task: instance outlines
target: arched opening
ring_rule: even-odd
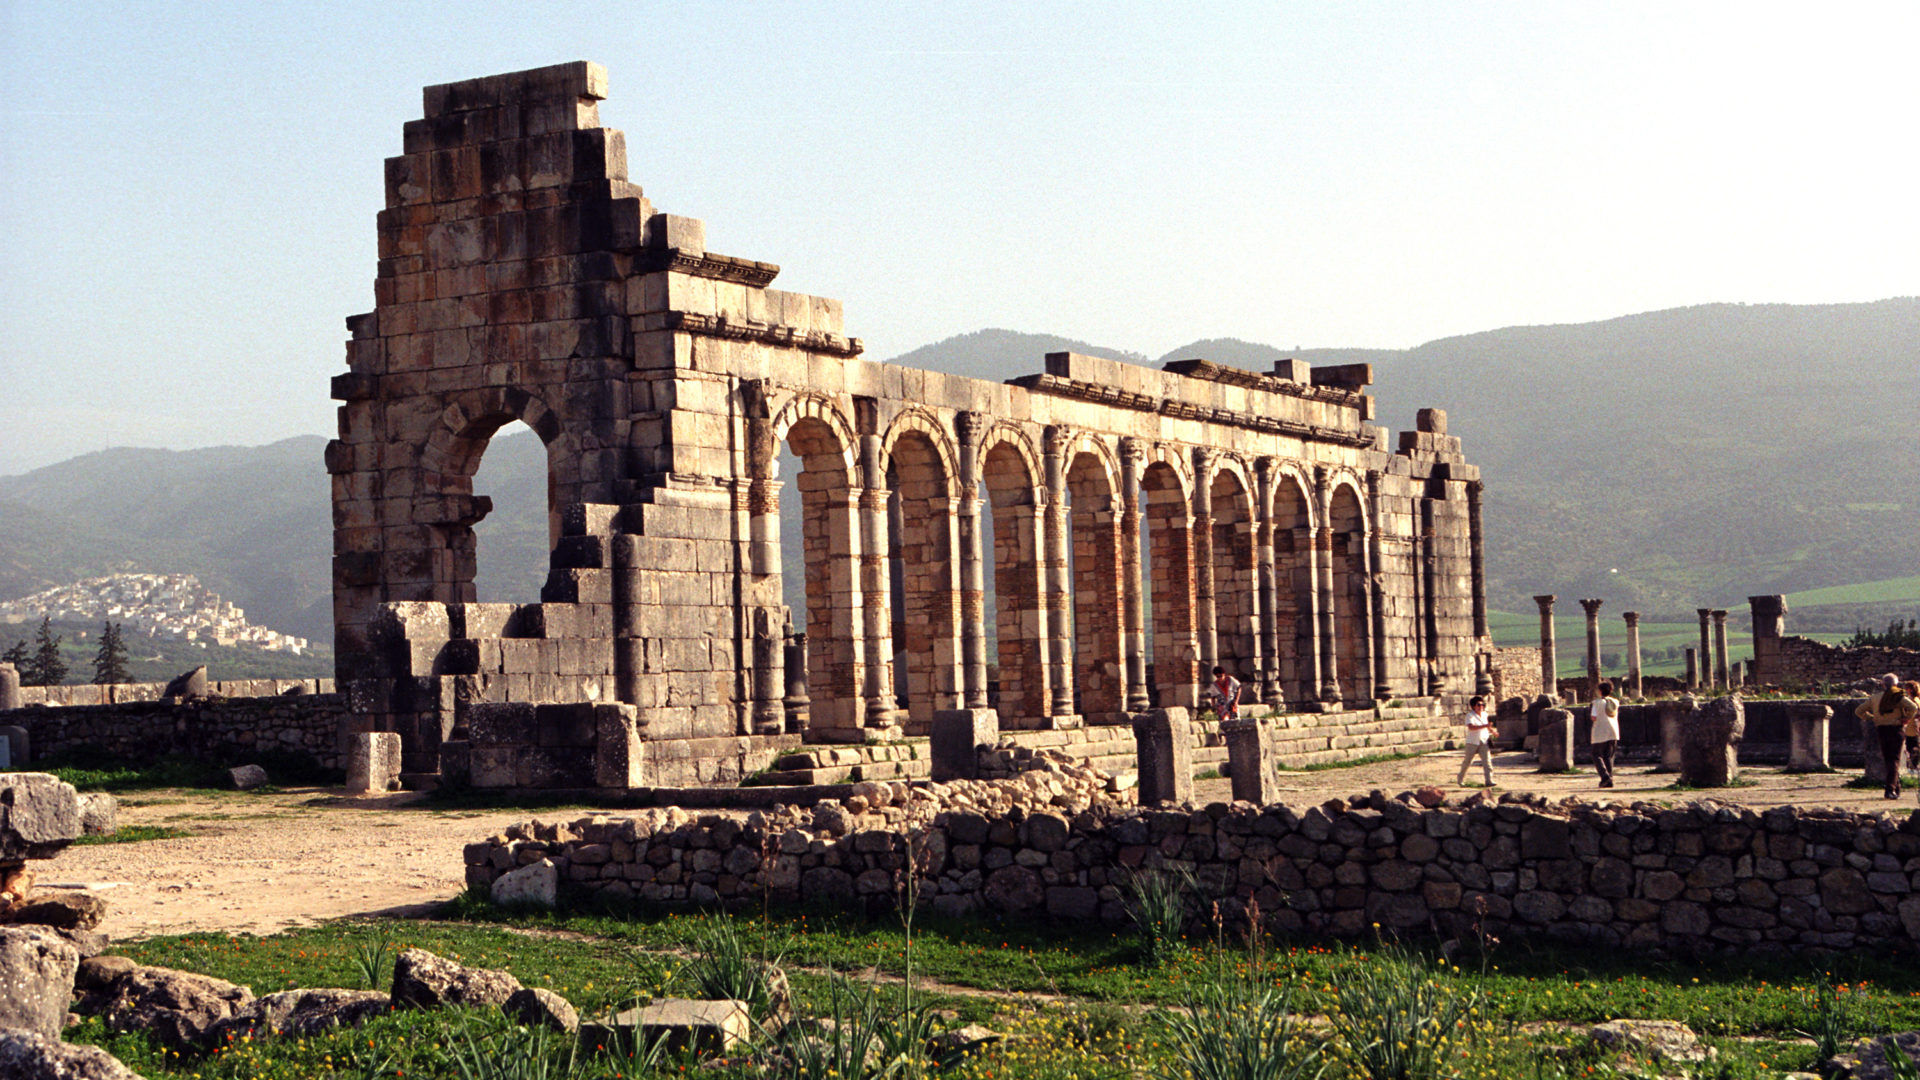
[[[1071,458],[1066,477],[1069,500],[1069,543],[1075,699],[1074,710],[1090,723],[1125,723],[1122,631],[1122,540],[1120,507],[1106,465],[1098,455],[1084,451]]]
[[[1144,506],[1145,556],[1143,596],[1150,602],[1149,620],[1151,648],[1148,683],[1152,698],[1159,707],[1196,705],[1199,678],[1194,620],[1195,597],[1190,504],[1180,476],[1166,462],[1153,462],[1144,469],[1140,485]]]
[[[888,462],[890,563],[896,698],[907,711],[906,730],[911,736],[930,733],[934,711],[959,707],[959,675],[957,526],[950,478],[944,462],[929,436],[912,430],[899,436]]]
[[[1256,598],[1258,568],[1253,529],[1251,497],[1238,473],[1227,468],[1215,472],[1210,488],[1212,521],[1211,551],[1215,617],[1216,662],[1241,682],[1248,700],[1258,696],[1260,673]]]
[[[994,640],[991,653],[998,658],[998,691],[996,705],[1003,729],[1031,729],[1043,726],[1049,711],[1040,551],[1041,524],[1035,492],[1036,480],[1022,453],[1003,440],[990,446],[983,460],[982,475],[987,495],[984,511],[991,520],[992,555],[984,561],[991,573],[994,615],[988,626]]]
[[[810,728],[848,733],[861,727],[864,671],[857,551],[859,533],[856,507],[852,504],[848,449],[834,427],[816,417],[801,417],[787,431],[782,453],[776,457],[776,478],[787,482],[780,499],[783,597],[790,609],[795,629],[807,633],[806,657]]]
[[[1273,512],[1273,535],[1277,604],[1270,617],[1276,621],[1276,637],[1280,645],[1279,668],[1284,694],[1290,703],[1315,701],[1320,695],[1316,640],[1317,629],[1312,555],[1313,533],[1306,491],[1293,476],[1284,473],[1276,479]]]
[[[499,427],[488,437],[480,439],[482,455],[470,481],[473,495],[491,500],[491,510],[470,528],[472,601],[485,602],[528,602],[538,599],[550,565],[549,555],[557,538],[558,519],[551,501],[553,489],[546,446],[525,423],[515,420]]]
[[[1372,699],[1371,657],[1365,517],[1357,494],[1349,484],[1335,487],[1330,506],[1332,591],[1336,669],[1342,700],[1349,705],[1364,704]]]

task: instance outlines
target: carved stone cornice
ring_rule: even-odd
[[[1012,384],[1032,391],[1130,410],[1153,413],[1176,419],[1187,419],[1273,434],[1287,435],[1305,440],[1359,448],[1375,446],[1375,436],[1290,420],[1200,405],[1121,390],[1114,387],[1074,380],[1049,374],[1038,374],[1011,380]]]
[[[774,264],[710,253],[693,254],[674,248],[645,248],[636,254],[636,270],[643,273],[665,271],[763,288],[772,282],[780,271],[780,267]]]
[[[696,335],[738,341],[745,341],[851,358],[863,352],[861,340],[818,331],[802,331],[790,326],[760,324],[749,321],[685,312],[673,311],[667,313],[666,328]]]

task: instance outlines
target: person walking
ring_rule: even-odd
[[[1490,788],[1494,786],[1490,755],[1491,722],[1486,713],[1485,697],[1475,696],[1469,700],[1469,709],[1466,719],[1465,751],[1455,786],[1464,786],[1467,771],[1477,755],[1483,768],[1484,786]]]
[[[1612,696],[1614,687],[1610,680],[1599,683],[1599,695],[1590,707],[1591,728],[1590,733],[1591,750],[1596,770],[1600,778],[1599,788],[1614,788],[1614,759],[1619,739],[1618,720],[1620,702]]]
[[[1882,691],[1866,699],[1855,710],[1856,718],[1873,723],[1885,773],[1884,799],[1898,799],[1903,787],[1899,767],[1904,741],[1904,728],[1920,711],[1915,699],[1904,692],[1896,675],[1889,673],[1881,677]]]
[[[1226,672],[1224,667],[1216,665],[1213,669],[1214,678],[1209,696],[1218,720],[1222,721],[1237,719],[1239,701],[1241,694],[1241,683]]]

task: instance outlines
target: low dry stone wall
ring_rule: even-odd
[[[196,699],[178,703],[138,701],[107,705],[32,706],[0,712],[0,726],[16,725],[26,729],[35,758],[85,748],[97,749],[117,758],[142,760],[177,752],[221,760],[276,754],[309,754],[321,769],[344,769],[346,759],[340,736],[348,713],[342,696],[331,692],[293,695]]]
[[[1798,636],[1785,636],[1778,639],[1778,671],[1764,670],[1761,677],[1789,686],[1813,686],[1823,684],[1847,684],[1874,679],[1890,671],[1904,679],[1920,677],[1920,650],[1876,647],[1845,648]]]
[[[1436,788],[1390,798],[1381,792],[1309,808],[1217,803],[1202,807],[1129,808],[1091,771],[1058,766],[1009,780],[889,786],[885,805],[864,798],[737,816],[693,816],[680,809],[522,826],[465,848],[468,881],[483,886],[512,869],[548,861],[573,888],[619,898],[673,904],[799,902],[884,907],[900,897],[910,867],[917,867],[920,902],[942,913],[1124,921],[1123,884],[1140,871],[1192,872],[1204,896],[1236,912],[1253,899],[1279,929],[1336,935],[1364,935],[1376,923],[1395,932],[1539,937],[1669,951],[1906,948],[1920,932],[1920,822],[1910,815],[1781,808],[1760,812],[1705,800],[1675,810],[1654,804],[1558,803],[1521,795],[1447,802]]]
[[[20,687],[23,705],[47,705],[62,706],[119,704],[158,701],[164,693],[167,683],[149,682],[100,685],[88,684],[70,684],[47,687]],[[252,679],[208,682],[208,693],[214,696],[232,698],[280,696],[289,693],[330,694],[336,691],[333,679]]]

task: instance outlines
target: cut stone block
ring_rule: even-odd
[[[1818,704],[1796,704],[1789,707],[1788,713],[1790,744],[1787,772],[1824,772],[1830,768],[1829,744],[1832,710],[1829,706]]]
[[[1144,806],[1162,802],[1191,803],[1193,795],[1192,740],[1188,709],[1181,707],[1168,707],[1136,715],[1132,721],[1136,742],[1136,751],[1139,768],[1139,803]]]
[[[49,774],[35,773],[0,773],[0,804],[6,811],[0,818],[0,864],[17,863],[27,859],[49,859],[83,834],[78,794],[72,786]]]
[[[1567,709],[1551,708],[1541,712],[1536,744],[1536,754],[1539,772],[1552,773],[1564,772],[1572,766],[1572,714]]]
[[[268,784],[268,775],[260,765],[249,764],[236,767],[228,770],[230,783],[235,790],[251,790]]]
[[[954,709],[934,711],[930,741],[931,763],[931,780],[942,782],[958,779],[973,779],[979,777],[979,753],[984,750],[992,750],[999,741],[999,714],[993,709]]]
[[[1276,752],[1275,730],[1270,725],[1252,717],[1222,722],[1220,729],[1227,742],[1229,756],[1228,769],[1234,799],[1261,805],[1277,801]]]
[[[751,1015],[746,1002],[731,999],[701,1000],[671,998],[616,1014],[607,1025],[589,1025],[583,1032],[583,1041],[590,1041],[609,1027],[619,1040],[618,1045],[640,1044],[646,1046],[664,1037],[668,1051],[702,1056],[723,1053],[747,1042],[753,1033]]]
[[[382,793],[399,789],[402,758],[402,743],[400,735],[394,732],[366,732],[352,736],[349,746],[347,769],[347,789],[360,793]]]
[[[548,858],[503,874],[492,882],[490,894],[493,902],[500,906],[531,905],[553,908],[557,902],[558,871],[554,863]]]

